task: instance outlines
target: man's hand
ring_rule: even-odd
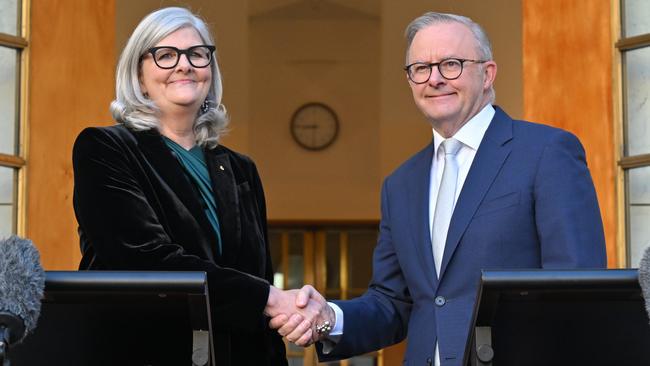
[[[334,312],[328,304],[323,296],[310,285],[306,285],[300,291],[292,290],[291,294],[295,295],[295,299],[294,304],[298,312],[292,314],[282,313],[276,316],[271,315],[270,327],[274,329],[278,329],[278,333],[297,345],[302,346],[308,346],[314,342],[322,340],[329,332],[335,323],[335,316]]]

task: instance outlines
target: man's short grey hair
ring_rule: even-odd
[[[160,41],[172,33],[182,28],[190,27],[196,30],[205,44],[214,45],[214,41],[206,24],[203,20],[186,9],[177,7],[169,7],[155,11],[144,18],[135,29],[121,55],[118,63],[116,75],[116,99],[110,104],[110,112],[115,120],[136,131],[159,129],[159,121],[157,117],[159,110],[155,103],[144,95],[141,89],[139,79],[141,72],[141,61],[143,56]],[[212,76],[212,82],[206,99],[209,105],[208,111],[204,113],[200,110],[194,123],[194,129],[197,144],[211,148],[217,146],[220,138],[226,130],[228,124],[228,120],[225,108],[221,103],[222,95],[222,83],[216,55],[210,65]]]
[[[407,41],[406,54],[406,64],[409,64],[409,53],[410,47],[415,36],[419,31],[430,26],[445,23],[459,23],[468,27],[474,36],[477,42],[477,50],[478,58],[482,60],[493,60],[492,47],[490,41],[484,29],[477,23],[467,17],[459,15],[446,13],[428,12],[413,20],[407,27],[405,31],[405,36]],[[495,94],[493,87],[490,88],[490,103],[494,102]]]

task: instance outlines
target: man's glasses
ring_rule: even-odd
[[[210,65],[215,47],[210,45],[196,45],[183,50],[174,47],[168,46],[154,47],[149,49],[148,51],[152,56],[155,63],[160,69],[172,69],[178,65],[181,55],[184,53],[191,66],[198,68],[204,68]]]
[[[416,84],[422,84],[427,82],[431,76],[433,67],[436,66],[442,77],[448,80],[453,80],[457,79],[461,76],[463,69],[464,62],[483,63],[487,62],[487,60],[477,60],[454,58],[448,58],[436,63],[431,63],[417,62],[409,65],[404,68],[410,80]]]

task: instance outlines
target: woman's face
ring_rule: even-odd
[[[198,109],[205,99],[209,91],[212,76],[210,67],[198,68],[191,65],[185,54],[179,54],[178,64],[170,69],[164,69],[157,66],[151,54],[147,53],[144,57],[141,66],[140,85],[143,93],[157,105],[163,115],[167,113],[189,112],[196,114]],[[190,47],[204,44],[197,31],[191,27],[185,27],[172,33],[160,41],[155,47],[169,46],[184,50]]]

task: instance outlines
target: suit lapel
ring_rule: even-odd
[[[241,229],[241,225],[239,207],[239,198],[236,181],[229,157],[225,150],[221,146],[211,150],[205,150],[206,161],[210,175],[216,203],[221,232],[222,246],[222,256],[225,264],[231,264],[236,263],[239,250],[237,243],[240,243]]]
[[[511,151],[511,146],[506,143],[512,139],[512,119],[499,108],[495,106],[496,112],[484,136],[470,168],[468,175],[464,183],[452,216],[448,232],[441,268],[441,279],[453,255],[476,210]]]
[[[408,222],[410,226],[410,231],[413,236],[423,270],[433,289],[437,288],[438,280],[434,265],[429,220],[429,196],[430,174],[433,152],[433,141],[427,147],[418,154],[414,165],[406,178],[408,190],[407,194],[408,200],[407,206],[409,211]]]
[[[165,144],[160,134],[155,131],[145,131],[134,133],[139,143],[141,150],[160,177],[169,187],[171,191],[170,194],[176,195],[198,223],[208,237],[208,241],[212,246],[205,251],[210,256],[216,257],[216,234],[206,216],[195,188],[184,173],[183,168],[179,162]],[[171,225],[175,223],[168,223]]]

